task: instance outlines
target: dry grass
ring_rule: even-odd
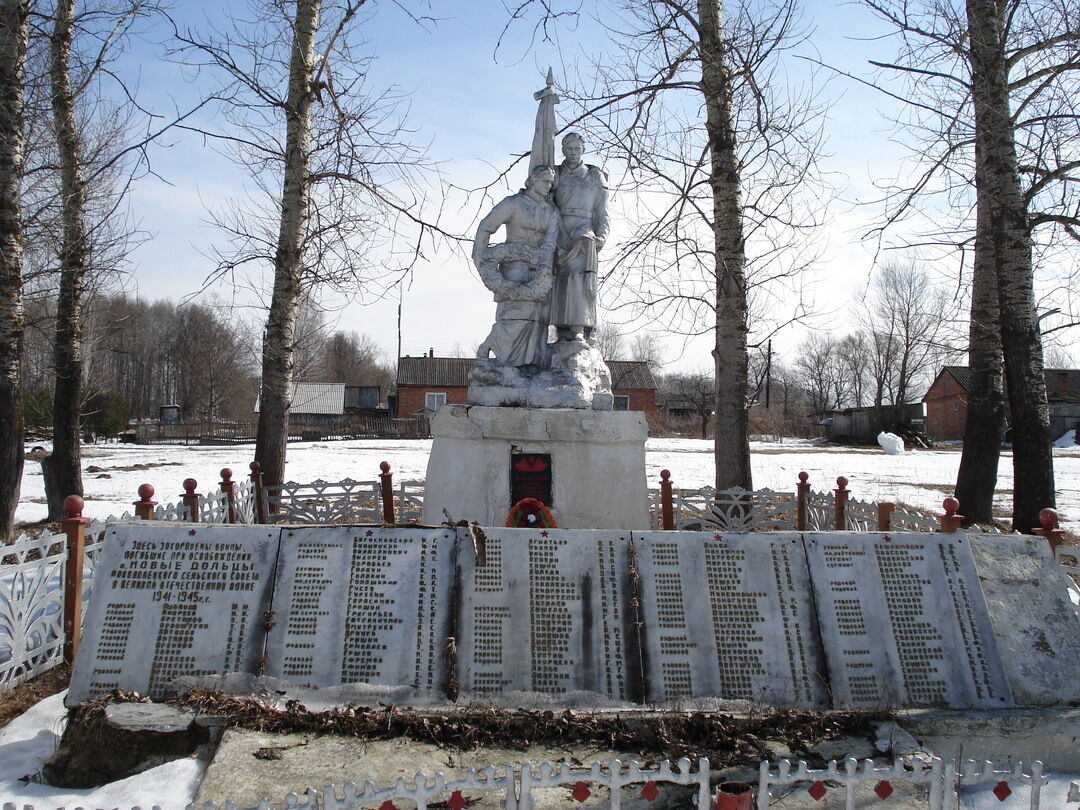
[[[70,680],[70,667],[62,664],[28,681],[11,688],[0,691],[0,728],[7,726],[10,722],[40,701],[67,688]]]

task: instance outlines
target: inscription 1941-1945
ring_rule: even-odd
[[[155,526],[152,533],[137,523],[110,527],[96,570],[94,595],[86,616],[81,652],[73,672],[67,702],[71,705],[118,688],[160,697],[170,682],[177,677],[252,670],[262,650],[261,617],[269,602],[279,532],[265,527],[207,527]]]

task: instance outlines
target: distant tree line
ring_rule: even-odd
[[[169,300],[149,301],[123,294],[95,296],[87,303],[85,313],[85,353],[83,394],[81,408],[84,433],[115,434],[125,429],[128,419],[157,419],[161,405],[178,405],[184,421],[253,421],[259,382],[257,326],[225,308],[204,303],[177,304]],[[394,377],[376,344],[367,335],[329,330],[316,307],[306,306],[297,333],[298,379],[304,381],[341,382],[352,385],[378,385],[384,396]],[[42,296],[28,304],[23,375],[25,420],[29,428],[40,430],[50,427],[54,373],[52,346],[54,304]]]

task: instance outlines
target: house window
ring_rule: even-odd
[[[630,397],[627,395],[615,395],[613,398],[613,410],[618,411],[629,411]]]
[[[425,392],[425,409],[431,412],[435,412],[438,408],[446,403],[446,392]]]

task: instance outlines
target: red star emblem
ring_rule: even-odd
[[[543,537],[547,537],[549,536],[549,532],[545,530],[544,530],[540,532],[540,536]]]
[[[650,780],[651,781],[646,782],[641,792],[641,796],[649,802],[653,802],[660,794],[655,782]]]
[[[584,781],[579,781],[576,784],[574,789],[571,794],[574,799],[580,803],[584,802],[591,796],[591,792]]]
[[[365,532],[365,536],[369,537],[373,536],[374,532],[370,529]]]
[[[717,541],[721,541],[723,540],[723,536],[719,533],[714,535],[713,539]]]
[[[192,529],[188,531],[188,535],[190,536],[194,536],[197,534],[197,530],[193,529]]]
[[[883,542],[888,543],[892,542],[892,538],[888,535],[883,535]]]

